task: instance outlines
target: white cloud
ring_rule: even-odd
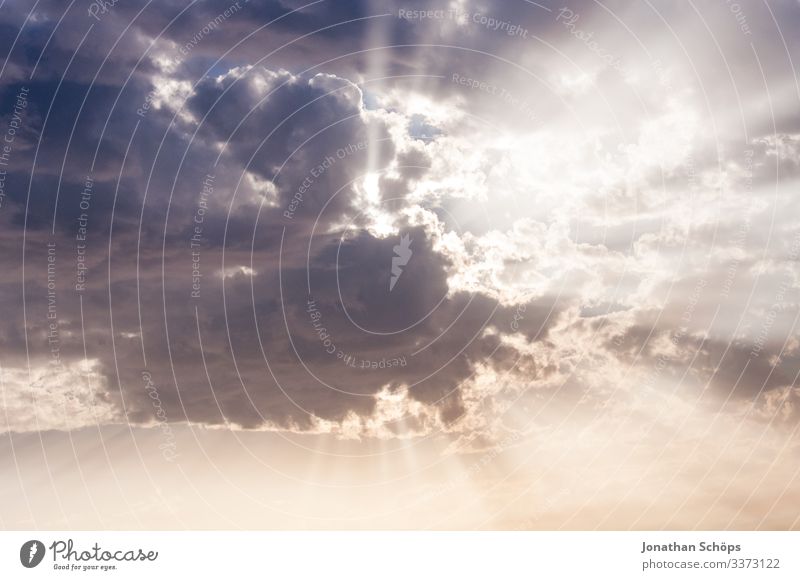
[[[0,432],[16,431],[23,432],[52,429],[67,430],[116,422],[119,418],[116,405],[108,400],[106,381],[96,359],[63,363],[59,366],[47,363],[38,363],[29,370],[21,367],[0,369],[0,397],[3,409],[0,413]]]

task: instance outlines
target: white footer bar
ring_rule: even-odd
[[[425,579],[429,578],[462,579],[607,578],[764,578],[769,579],[800,578],[800,532],[189,532],[14,532],[0,532],[0,578],[175,578],[270,578]]]

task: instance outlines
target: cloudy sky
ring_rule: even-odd
[[[800,527],[800,239],[798,187],[800,172],[800,4],[794,0],[679,2],[453,0],[449,2],[370,0],[3,1],[0,5],[0,524],[3,528],[106,528],[783,529]]]

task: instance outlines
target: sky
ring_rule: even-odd
[[[800,4],[794,0],[667,2],[483,0],[423,1],[3,1],[0,8],[0,527],[11,529],[793,529],[800,527],[800,261],[798,178],[800,174]]]

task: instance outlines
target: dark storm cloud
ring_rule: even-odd
[[[282,289],[272,269],[252,277],[237,274],[225,280],[225,310],[222,305],[219,282],[203,281],[204,298],[199,309],[204,353],[213,385],[212,395],[200,356],[194,308],[186,304],[188,272],[175,273],[175,286],[185,286],[167,299],[167,318],[146,314],[145,342],[148,347],[148,365],[161,382],[163,403],[194,421],[220,422],[224,420],[254,428],[264,420],[286,427],[310,427],[311,415],[336,422],[351,412],[368,415],[375,405],[372,396],[382,389],[409,389],[409,397],[441,408],[444,420],[451,421],[460,415],[458,386],[475,371],[475,364],[487,362],[509,371],[520,354],[500,344],[498,335],[483,332],[507,328],[513,312],[484,297],[460,294],[447,298],[442,259],[430,250],[422,231],[412,231],[416,252],[394,293],[387,290],[394,239],[377,239],[363,233],[342,245],[339,267],[335,268],[339,239],[328,237],[315,249],[309,272],[302,268],[284,268]],[[179,390],[172,390],[166,341],[161,338],[167,324]],[[130,387],[131,408],[149,409],[145,395]],[[543,308],[541,317],[529,317],[529,324],[544,328],[553,320]],[[125,370],[130,382],[135,385],[137,364]],[[132,355],[138,345],[133,341],[128,348]],[[400,331],[418,320],[413,330]],[[311,278],[310,294],[306,276]]]
[[[300,77],[259,67],[199,81],[187,101],[146,107],[158,86],[152,52],[136,65],[149,46],[134,31],[182,45],[227,7],[206,2],[180,16],[170,28],[162,30],[184,5],[162,3],[132,21],[140,6],[120,2],[97,23],[78,53],[74,53],[89,24],[83,7],[66,14],[31,81],[30,124],[42,135],[29,197],[24,164],[7,180],[11,190],[2,216],[18,234],[6,237],[5,271],[21,274],[19,233],[26,222],[26,311],[34,364],[47,360],[47,243],[54,243],[60,357],[65,361],[82,359],[84,338],[89,357],[99,359],[109,390],[97,396],[114,401],[132,422],[151,420],[154,410],[142,383],[141,370],[151,372],[169,419],[259,427],[264,421],[289,428],[311,428],[313,417],[337,421],[352,413],[371,414],[379,389],[409,389],[409,397],[440,408],[443,420],[450,423],[463,412],[457,387],[485,361],[510,369],[519,355],[501,344],[498,334],[485,332],[507,324],[511,313],[483,295],[447,294],[444,259],[433,251],[423,230],[413,229],[414,255],[395,294],[387,293],[395,237],[376,238],[363,231],[342,243],[326,231],[332,224],[361,223],[351,182],[364,173],[369,155],[373,170],[381,172],[397,154],[385,128],[375,119],[371,134],[360,112],[360,92],[344,79],[329,75]],[[274,3],[248,6],[247,19],[233,17],[193,47],[183,64],[215,55],[257,25],[287,12],[291,7]],[[272,43],[338,22],[370,15],[375,9],[350,2],[346,10],[326,4],[286,18],[269,30]],[[329,55],[358,49],[366,33],[364,24],[351,24],[341,30],[335,27],[272,60],[286,64],[301,55],[304,64]],[[63,8],[56,3],[40,4],[34,24],[11,54],[13,64],[30,71]],[[204,179],[213,174],[213,192],[202,209],[202,299],[191,300],[192,254],[190,244]],[[400,166],[417,166],[382,182],[393,198],[403,199],[410,181],[423,175],[426,158],[412,151],[398,158]],[[275,198],[264,206],[263,194],[248,196],[247,184],[233,191],[244,169],[266,182],[275,181]],[[21,364],[21,316],[7,317],[2,339]],[[332,355],[314,330],[309,309],[310,295],[338,347]],[[5,294],[4,312],[16,312],[23,291],[16,281]],[[315,177],[290,221],[284,212],[310,174]],[[392,333],[419,319],[411,330],[378,336],[353,327],[353,323]],[[77,272],[78,249],[85,243],[86,282]],[[181,113],[203,121],[190,143],[184,140],[196,128],[182,120]],[[315,220],[317,229],[307,272],[304,256]],[[227,143],[220,165],[213,167],[220,143]],[[278,286],[278,259],[283,259],[283,289]],[[108,51],[130,22],[132,26],[112,52]],[[3,86],[6,96],[21,86],[19,81]],[[244,49],[228,61],[253,59]],[[347,321],[341,303],[348,304],[353,321]],[[253,277],[235,268],[253,266]],[[85,202],[87,179],[91,181],[89,202]],[[55,236],[48,235],[55,215]],[[371,138],[373,151],[361,146]],[[256,254],[248,252],[254,237]]]
[[[516,306],[501,306],[487,294],[449,291],[447,277],[454,264],[436,247],[430,232],[397,218],[414,251],[393,291],[389,287],[397,235],[381,237],[365,228],[371,209],[353,183],[369,171],[379,175],[379,207],[399,216],[416,181],[429,173],[430,155],[422,148],[400,148],[386,118],[362,110],[362,93],[408,86],[440,102],[479,101],[479,113],[498,109],[498,103],[450,81],[454,72],[501,85],[501,78],[530,83],[544,115],[559,101],[530,76],[571,69],[549,65],[552,52],[532,37],[555,43],[569,37],[552,13],[522,2],[466,5],[469,12],[525,28],[529,39],[490,29],[470,17],[463,27],[448,18],[423,22],[398,17],[398,10],[438,8],[423,2],[321,2],[290,15],[300,2],[227,2],[153,2],[118,2],[97,20],[88,15],[90,1],[77,2],[56,29],[66,4],[40,1],[13,50],[9,42],[26,18],[27,3],[6,2],[0,22],[9,63],[1,82],[3,129],[9,121],[8,101],[24,86],[30,89],[29,103],[6,179],[6,196],[0,211],[0,265],[3,269],[0,334],[5,365],[26,366],[25,331],[34,365],[48,364],[48,243],[54,243],[60,357],[69,362],[87,357],[97,360],[107,383],[98,398],[114,401],[120,420],[151,421],[154,411],[140,373],[151,372],[170,421],[312,429],[317,419],[341,421],[351,414],[367,416],[375,411],[377,392],[407,390],[410,398],[435,408],[445,424],[455,422],[465,411],[460,389],[483,364],[510,371],[523,355],[503,341],[511,335],[531,342],[544,340],[566,307],[550,295],[528,302],[524,319],[511,328]],[[773,372],[767,361],[777,346],[770,342],[746,370],[741,362],[744,346],[685,339],[685,349],[702,349],[695,370],[738,398],[790,384],[785,369]],[[627,328],[623,341],[605,346],[624,363],[644,345],[639,362],[655,364],[658,354],[649,347],[645,323]],[[754,182],[768,184],[773,142],[755,141]],[[601,28],[604,16],[591,2],[571,3],[584,26]],[[372,76],[425,74],[429,79],[354,86]],[[796,139],[785,137],[786,169],[797,171]],[[526,380],[534,381],[553,371],[526,361]],[[497,63],[520,55],[528,71]],[[715,154],[697,157],[698,170],[714,166]],[[450,45],[454,47],[405,46],[362,53],[364,49],[384,45]],[[789,131],[796,119],[779,110],[778,121]],[[621,54],[625,43],[607,39],[608,46]],[[91,199],[84,204],[87,177],[92,178]],[[224,53],[253,31],[254,35],[224,57]],[[671,7],[670,18],[686,17],[682,9]],[[77,264],[89,267],[83,283]]]

